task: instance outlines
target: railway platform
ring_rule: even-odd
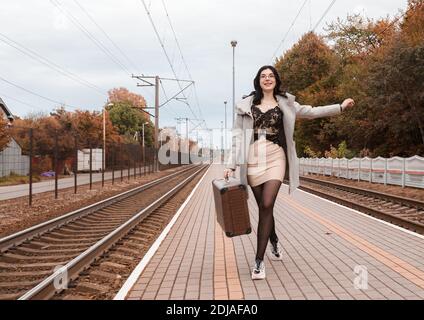
[[[277,198],[274,212],[277,234],[283,249],[283,261],[270,261],[267,251],[265,258],[266,279],[251,281],[251,269],[255,255],[258,211],[253,195],[250,190],[249,205],[253,230],[251,234],[234,238],[227,238],[216,221],[211,181],[222,176],[223,169],[222,165],[212,165],[162,234],[125,283],[115,298],[117,300],[309,300],[420,300],[424,299],[424,236],[417,234],[300,190],[289,196],[286,185],[282,186]]]

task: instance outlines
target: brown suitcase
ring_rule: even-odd
[[[251,227],[247,201],[247,193],[246,186],[240,183],[241,182],[237,179],[230,177],[228,181],[224,179],[216,179],[212,181],[215,205],[217,216],[217,220],[224,231],[227,237],[232,237],[251,233]]]

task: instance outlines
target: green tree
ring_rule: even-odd
[[[149,124],[145,126],[145,143],[147,147],[153,145],[153,136],[154,132],[153,125],[144,109],[146,108],[146,102],[143,96],[131,92],[124,88],[115,88],[109,91],[109,100],[113,105],[107,107],[109,117],[121,136],[122,135],[127,143],[134,143],[134,137],[140,137],[141,142],[141,138],[142,124],[147,122]]]
[[[115,102],[113,106],[107,108],[109,116],[113,124],[117,129],[120,135],[133,135],[141,129],[141,124],[144,118],[140,116],[140,112],[133,107],[129,102]]]
[[[342,141],[338,146],[337,148],[331,145],[330,148],[330,150],[326,151],[325,152],[325,158],[334,158],[332,159],[339,158],[353,158],[355,155],[352,151],[347,148],[347,144],[346,141]]]

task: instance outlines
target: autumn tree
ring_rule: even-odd
[[[396,155],[407,156],[415,154],[424,154],[424,35],[422,31],[424,24],[424,7],[420,1],[410,1],[404,19],[400,25],[400,30],[397,34],[395,40],[386,49],[383,56],[374,60],[370,67],[367,90],[368,95],[367,104],[373,108],[376,114],[375,119],[373,143],[370,147],[376,150],[376,154],[390,156]]]
[[[35,123],[38,120],[34,118],[25,118],[23,119],[19,118],[14,120],[13,125],[10,129],[10,133],[13,138],[15,139],[22,149],[23,154],[28,154],[29,150],[29,134],[30,128],[33,128]]]
[[[115,88],[108,91],[109,99],[110,103],[117,103],[126,102],[134,108],[138,109],[142,109],[146,108],[147,104],[143,96],[130,92],[128,89],[124,88],[120,87],[122,88]],[[147,114],[143,114],[143,116],[147,122],[148,119]]]
[[[145,144],[148,146],[153,144],[153,125],[144,109],[146,108],[146,102],[143,96],[130,92],[124,88],[117,89],[113,89],[109,91],[109,100],[113,104],[107,107],[109,117],[111,121],[116,128],[120,135],[124,137],[126,142],[134,142],[134,137],[141,137],[141,134],[143,123],[147,123],[149,124],[144,126],[145,132]]]
[[[423,44],[424,40],[424,0],[408,0],[408,7],[406,11],[404,19],[401,24],[402,36],[404,42],[408,45],[413,47],[418,46]]]
[[[82,111],[68,112],[62,108],[58,108],[48,115],[15,120],[14,125],[11,130],[12,135],[22,147],[24,153],[28,155],[29,149],[29,129],[33,128],[33,154],[39,157],[52,160],[55,155],[55,146],[57,137],[57,146],[59,165],[61,169],[64,160],[74,156],[75,150],[75,142],[77,142],[78,149],[89,148],[103,148],[103,129],[102,114],[96,111]],[[107,119],[106,124],[106,143],[108,147],[122,140],[113,126],[111,121]],[[50,167],[52,170],[52,162]]]
[[[6,148],[10,141],[10,137],[8,128],[7,123],[8,125],[8,121],[4,120],[2,116],[0,111],[0,152]]]
[[[338,61],[337,57],[331,49],[323,40],[325,39],[311,32],[306,34],[289,50],[281,57],[277,59],[276,66],[282,80],[285,89],[297,96],[297,100],[302,104],[309,104],[315,106],[338,102],[336,96]],[[318,120],[298,121],[296,127],[295,137],[297,144],[299,156],[303,156],[307,152],[313,152],[327,149],[331,142],[335,137],[335,133],[328,130],[323,132],[322,128],[329,119],[316,119]]]
[[[322,38],[314,33],[310,32],[302,37],[298,42],[281,57],[277,59],[275,66],[279,72],[283,85],[284,89],[297,95],[302,91],[328,75],[334,66],[335,58],[334,54]]]
[[[377,128],[375,124],[379,114],[369,103],[369,89],[370,65],[375,61],[381,62],[388,43],[395,31],[395,27],[386,19],[374,22],[359,15],[348,15],[346,20],[338,19],[327,27],[326,39],[333,43],[333,49],[339,60],[338,80],[336,86],[336,100],[341,101],[347,97],[352,97],[356,102],[356,107],[338,117],[331,118],[323,127],[321,135],[328,131],[337,132],[337,141],[333,141],[333,145],[339,141],[347,141],[348,145],[359,153],[362,150],[368,149],[372,143],[383,137],[376,136]]]

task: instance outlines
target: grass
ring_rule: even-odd
[[[20,184],[24,184],[29,183],[29,176],[22,176],[12,172],[9,176],[1,177],[0,178],[0,186],[16,185]],[[37,182],[40,181],[40,177],[38,176],[34,176],[33,174],[33,182]]]

